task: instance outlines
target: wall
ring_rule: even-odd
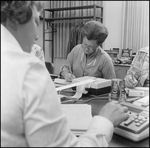
[[[123,1],[103,1],[104,12],[103,17],[104,15],[104,25],[108,28],[109,34],[107,40],[106,38],[104,45],[103,43],[103,47],[105,50],[109,50],[111,48],[116,48],[114,47],[121,49],[122,32],[122,24],[123,20],[122,19]]]

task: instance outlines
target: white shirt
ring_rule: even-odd
[[[63,146],[70,147],[93,146],[107,146],[111,139],[113,134],[114,128],[112,123],[107,119],[103,117],[97,116],[93,117],[92,122],[89,128],[86,133],[82,135],[78,138],[73,134],[69,128],[68,123],[65,116],[62,111],[61,107],[61,103],[56,92],[55,87],[50,77],[48,72],[40,60],[28,53],[24,52],[20,46],[17,41],[7,29],[1,24],[1,146],[11,146],[18,147],[27,146],[56,147]]]

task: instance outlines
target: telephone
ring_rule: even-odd
[[[147,106],[143,106],[143,100],[145,104],[145,100],[146,98],[148,103],[149,101],[149,96],[142,98],[138,100],[137,99],[138,105],[135,103],[133,104],[125,102],[121,103],[123,105],[128,107],[129,111],[128,110],[129,116],[129,118],[125,121],[124,121],[117,127],[116,127],[114,132],[117,134],[132,140],[136,142],[146,138],[149,137],[149,105]],[[139,105],[139,102],[141,102],[141,105]]]

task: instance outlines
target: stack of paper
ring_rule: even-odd
[[[66,115],[70,128],[73,132],[74,133],[77,135],[83,134],[88,128],[92,119],[91,110],[91,105],[83,104],[62,104],[62,107],[63,111]]]
[[[80,82],[74,82],[73,84],[73,82],[67,85],[66,85],[56,88],[56,91],[59,91],[70,88],[77,86],[88,84],[89,84],[95,81],[96,80],[90,79],[85,80]],[[62,80],[62,82],[63,82],[63,81]]]

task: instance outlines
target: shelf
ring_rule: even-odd
[[[47,18],[44,20],[49,21],[61,20],[65,20],[76,19],[86,19],[95,18],[93,17],[95,16],[84,16],[82,17],[69,17],[55,18],[51,18],[47,19]],[[95,17],[96,19],[102,19],[102,17]]]
[[[87,8],[91,9],[95,7],[94,6],[97,8],[102,8],[103,10],[103,7],[96,5],[89,5],[87,6],[81,6],[71,7],[57,8],[49,9],[45,9],[45,11],[53,11],[51,12],[56,11],[61,11],[70,10],[83,9],[89,9]]]
[[[45,41],[50,41],[46,39],[45,40],[45,35],[47,32],[45,30],[45,23],[47,23],[47,26],[49,25],[52,29],[51,34],[52,32],[51,36],[52,40],[51,39],[52,43],[52,62],[53,64],[54,50],[54,32],[58,31],[54,28],[54,24],[61,23],[65,23],[82,22],[89,21],[90,19],[97,20],[101,22],[103,22],[103,7],[101,6],[99,6],[95,4],[93,5],[82,6],[68,7],[60,8],[44,9],[43,12],[43,17],[44,18],[40,17],[40,20],[43,20],[43,49],[45,52]],[[93,14],[90,14],[93,16],[82,16],[70,17],[72,16],[68,17],[54,17],[55,13],[55,11],[65,11],[69,10],[71,12],[73,10],[79,10],[79,9],[83,10],[84,9],[93,9]],[[45,18],[45,12],[48,11],[51,13],[51,18]],[[100,14],[101,16],[98,15],[98,18],[96,15],[96,11],[99,7],[101,12]],[[49,28],[49,27],[46,27],[48,28]],[[71,16],[71,13],[70,14]]]
[[[105,50],[107,53],[112,54],[118,54],[120,52],[118,51],[113,51]]]
[[[55,21],[50,23],[52,24],[65,23],[74,23],[79,22],[77,23],[82,22],[83,23],[89,21],[89,20],[84,19],[86,20],[67,20],[69,21],[65,20],[61,21]]]

